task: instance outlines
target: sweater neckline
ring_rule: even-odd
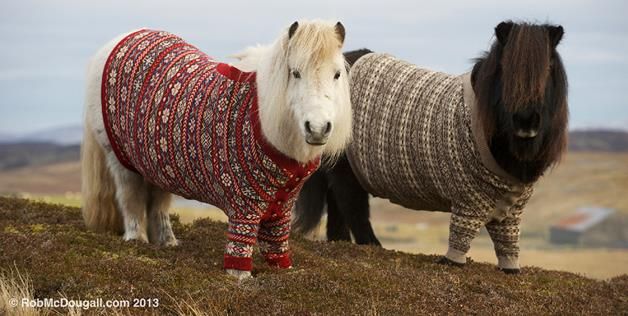
[[[497,163],[491,152],[483,130],[480,124],[476,97],[471,82],[471,75],[469,71],[461,76],[463,88],[464,103],[470,108],[471,122],[471,128],[474,140],[474,142],[479,153],[482,164],[490,171],[501,178],[507,181],[511,186],[515,186],[517,188],[522,186],[522,183],[517,179],[508,173],[501,167]]]

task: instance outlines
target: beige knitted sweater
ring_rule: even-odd
[[[351,94],[354,117],[353,139],[347,152],[350,163],[361,184],[373,195],[389,199],[393,202],[412,209],[452,212],[449,258],[460,262],[481,227],[486,225],[494,241],[498,257],[502,257],[503,266],[509,265],[507,257],[516,258],[518,254],[517,244],[521,211],[532,193],[532,185],[524,186],[500,168],[492,156],[476,119],[475,97],[470,82],[470,74],[455,76],[423,69],[385,54],[368,54],[358,60],[351,68]]]

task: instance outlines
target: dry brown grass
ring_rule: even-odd
[[[0,315],[31,316],[37,316],[46,314],[34,308],[26,306],[22,306],[20,301],[23,298],[33,299],[33,291],[31,283],[27,276],[23,275],[16,269],[12,269],[8,271],[0,272]]]
[[[65,206],[31,202],[18,199],[0,198],[0,267],[16,266],[31,277],[33,296],[43,298],[57,298],[63,295],[71,299],[111,299],[160,298],[160,307],[155,309],[130,309],[117,312],[124,314],[283,314],[326,314],[407,315],[452,313],[517,314],[616,314],[628,310],[628,275],[602,282],[565,272],[547,271],[533,267],[524,267],[522,275],[510,276],[497,271],[493,265],[473,262],[462,269],[435,264],[436,256],[414,255],[372,247],[359,246],[347,243],[331,243],[315,242],[296,237],[291,240],[295,266],[292,270],[282,271],[266,267],[259,256],[255,256],[254,279],[239,282],[226,275],[222,269],[222,257],[225,240],[225,224],[203,219],[183,226],[175,216],[173,227],[181,243],[180,247],[163,249],[137,242],[124,242],[118,235],[93,233],[84,228],[79,209]]]

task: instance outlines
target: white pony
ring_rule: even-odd
[[[350,138],[352,117],[346,68],[342,50],[346,30],[340,22],[295,22],[273,44],[249,48],[237,55],[239,62],[233,65],[217,62],[176,36],[162,31],[140,30],[117,37],[98,51],[88,66],[84,140],[82,146],[82,182],[83,216],[89,229],[113,231],[124,235],[124,240],[139,240],[165,246],[176,246],[178,242],[173,233],[168,213],[172,193],[213,204],[223,209],[229,218],[228,240],[224,259],[227,272],[240,278],[250,277],[252,246],[257,243],[268,264],[284,268],[292,266],[287,241],[290,230],[290,212],[302,184],[318,166],[322,154],[335,156],[342,151]]]

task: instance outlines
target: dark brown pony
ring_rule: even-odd
[[[479,118],[492,153],[498,163],[506,172],[526,183],[534,182],[549,168],[559,161],[566,145],[568,113],[567,102],[567,79],[561,59],[556,49],[564,34],[563,27],[546,24],[540,25],[507,21],[499,24],[495,29],[496,40],[489,51],[475,61],[471,76],[472,84],[478,105]],[[351,240],[352,234],[357,244],[380,244],[373,232],[369,219],[368,192],[361,187],[347,160],[344,156],[333,167],[319,170],[306,183],[297,202],[295,227],[298,231],[307,232],[313,229],[319,222],[326,205],[328,214],[327,235],[328,240]],[[366,49],[344,53],[350,66],[371,50]]]

